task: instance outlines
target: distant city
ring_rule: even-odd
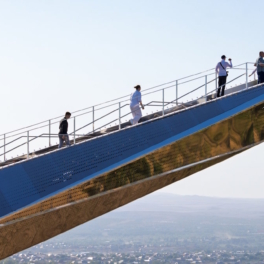
[[[45,242],[10,257],[0,262],[0,264],[17,263],[111,263],[129,263],[133,264],[142,263],[171,263],[175,264],[194,263],[264,263],[264,200],[244,199],[223,199],[194,196],[184,196],[156,193],[136,201]]]
[[[218,264],[233,263],[264,263],[264,250],[256,253],[240,251],[232,252],[233,251],[228,252],[224,250],[222,251],[202,252],[186,253],[165,253],[167,252],[149,254],[137,252],[125,253],[94,253],[84,252],[77,254],[70,253],[66,254],[39,253],[17,254],[4,261],[4,263],[81,263],[99,263],[106,264],[111,263],[115,264],[122,263],[131,263],[135,264],[144,263],[171,263],[175,264],[196,263],[214,263]]]

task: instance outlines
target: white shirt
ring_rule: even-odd
[[[139,103],[141,100],[141,92],[137,90],[135,92],[131,94],[130,99],[130,106],[133,107],[139,105]]]
[[[218,74],[218,76],[224,76],[228,75],[226,73],[226,68],[228,67],[232,68],[233,66],[232,67],[232,62],[231,60],[230,64],[224,60],[222,60],[222,61],[217,64],[215,70]],[[223,67],[219,64],[221,63],[223,66]]]

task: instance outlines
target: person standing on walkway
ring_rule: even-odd
[[[142,117],[142,113],[140,107],[141,104],[141,108],[144,109],[144,107],[142,103],[141,94],[141,87],[140,85],[136,85],[134,88],[137,90],[135,92],[131,94],[130,99],[130,107],[133,118],[133,119],[130,120],[130,123],[133,125],[137,124],[141,117]]]
[[[231,59],[228,59],[230,63],[226,62],[226,57],[224,54],[221,58],[222,60],[216,66],[216,73],[218,73],[218,86],[217,97],[220,97],[220,92],[222,87],[221,97],[222,95],[223,97],[225,90],[225,86],[228,74],[228,72],[226,70],[227,66],[228,67],[232,68],[233,67]]]
[[[65,116],[60,122],[59,129],[59,144],[58,148],[61,148],[63,144],[64,140],[67,146],[70,146],[69,137],[68,133],[67,135],[68,129],[68,123],[67,118],[68,120],[71,116],[71,113],[66,111]]]
[[[260,50],[259,57],[254,65],[255,66],[257,67],[258,80],[258,84],[264,83],[264,61],[263,56],[264,58],[264,52]]]

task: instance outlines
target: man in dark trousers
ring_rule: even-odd
[[[226,82],[228,73],[226,70],[227,66],[228,67],[232,68],[232,60],[230,59],[228,59],[230,63],[226,62],[226,57],[224,54],[221,58],[222,60],[216,66],[216,73],[218,73],[218,78],[219,78],[218,82],[218,86],[217,97],[220,97],[221,86],[222,86],[222,90],[221,95],[222,97],[224,95],[225,87]]]
[[[69,146],[70,146],[69,137],[67,133],[68,129],[68,125],[67,118],[68,120],[71,116],[71,113],[66,111],[65,116],[60,122],[59,129],[59,144],[58,148],[61,148],[63,144],[63,141],[65,141],[66,145]]]

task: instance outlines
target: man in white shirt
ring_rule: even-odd
[[[222,87],[221,97],[222,96],[224,95],[226,80],[228,75],[228,71],[227,73],[226,68],[228,67],[232,68],[232,60],[230,59],[228,59],[230,63],[226,62],[226,56],[224,55],[220,58],[223,60],[217,64],[215,69],[218,74],[218,86],[217,97],[220,97],[220,92]]]

